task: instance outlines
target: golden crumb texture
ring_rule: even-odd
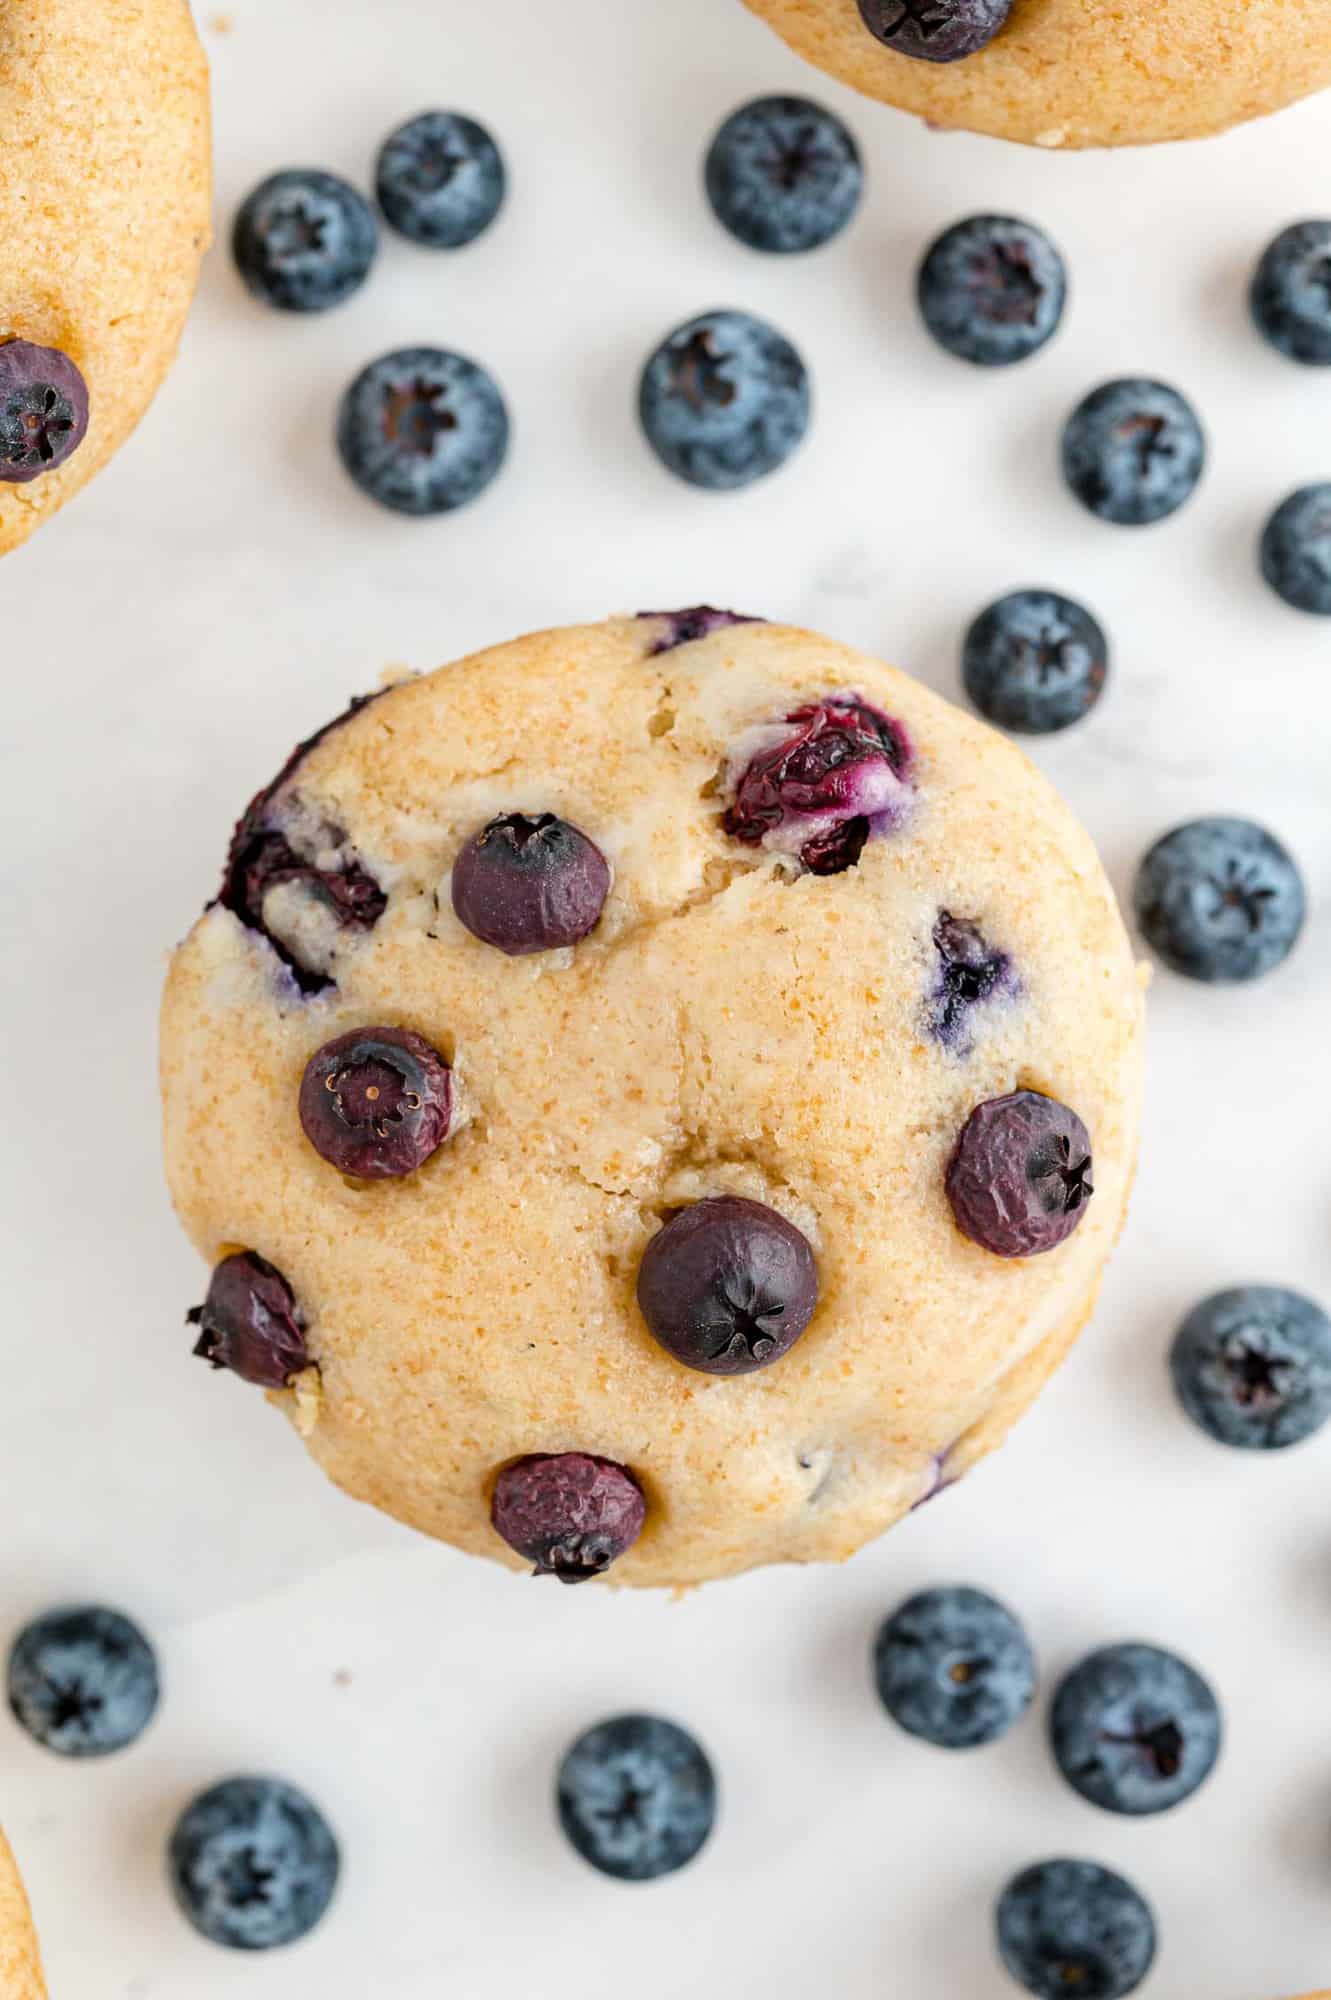
[[[46,1987],[43,1979],[38,1947],[27,1899],[12,1853],[4,1837],[0,1833],[0,2000],[46,2000]]]

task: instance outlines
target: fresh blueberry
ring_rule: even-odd
[[[292,312],[320,312],[344,302],[363,284],[377,251],[378,232],[372,209],[356,189],[337,176],[314,168],[281,171],[264,180],[243,203],[234,222],[232,242],[234,260],[250,291],[268,305]]]
[[[1286,228],[1268,245],[1255,271],[1250,292],[1251,313],[1259,330],[1275,349],[1294,361],[1310,365],[1331,365],[1331,220],[1307,220]]]
[[[362,491],[390,510],[417,517],[448,513],[475,500],[499,473],[507,454],[510,428],[507,408],[498,386],[484,368],[458,354],[426,346],[392,351],[366,367],[344,394],[337,423],[337,444],[345,468]]]
[[[909,57],[938,63],[949,62],[971,55],[991,41],[1006,24],[1014,0],[859,0],[860,15],[871,33],[889,49]]]
[[[655,1717],[630,1713],[602,1722],[577,1739],[563,1758],[557,1777],[557,1807],[563,1830],[579,1855],[603,1873],[623,1881],[648,1881],[670,1874],[692,1861],[712,1833],[717,1811],[717,1786],[712,1764],[698,1742],[680,1726]]]
[[[1220,1710],[1210,1686],[1193,1668],[1173,1654],[1147,1644],[1131,1643],[1108,1647],[1090,1655],[1068,1674],[1055,1693],[1050,1722],[1052,1748],[1059,1770],[1073,1788],[1089,1802],[1117,1814],[1139,1816],[1163,1812],[1185,1801],[1209,1777],[1219,1756],[1222,1733]]]
[[[959,1230],[983,1248],[1001,1257],[1028,1257],[1049,1251],[1067,1239],[1082,1221],[1093,1192],[1091,1140],[1078,1114],[1049,1096],[1025,1089],[979,1104],[967,1119],[946,1173],[946,1192]]]
[[[1249,1285],[1214,1293],[1193,1308],[1177,1331],[1170,1362],[1174,1387],[1185,1412],[1213,1438],[1224,1445],[1251,1450],[1281,1449],[1301,1442],[1322,1427],[1331,1415],[1331,1318],[1313,1301],[1288,1289],[1265,1285]]]
[[[1169,968],[1185,976],[1208,983],[1239,983],[1265,975],[1285,960],[1299,938],[1306,916],[1306,895],[1298,867],[1284,847],[1260,826],[1240,818],[1212,817],[1184,823],[1158,840],[1140,863],[1134,889],[1134,910],[1143,937]]]
[[[682,1364],[709,1374],[735,1376],[765,1368],[785,1355],[806,1330],[818,1300],[818,1275],[812,1249],[803,1233],[775,1210],[751,1200],[725,1194],[674,1211],[648,1243],[638,1272],[637,1299],[651,1335]]]
[[[1295,491],[1275,511],[1265,526],[1260,543],[1260,566],[1267,584],[1292,608],[1322,616],[1331,616],[1331,483],[1317,483]]]
[[[1029,1707],[1035,1688],[1035,1662],[1022,1626],[1002,1604],[984,1593],[970,1587],[948,1587],[923,1591],[904,1602],[879,1628],[874,1651],[874,1671],[878,1694],[889,1714],[906,1731],[944,1749],[966,1749],[988,1744],[1003,1736]]]
[[[1009,955],[990,946],[976,922],[941,911],[931,934],[937,960],[936,976],[925,1010],[930,1034],[956,1056],[966,1056],[972,1048],[975,1022],[974,1009],[993,999],[1012,995],[1018,986]]]
[[[410,240],[430,248],[457,249],[470,243],[494,222],[506,195],[506,172],[502,155],[487,129],[469,116],[431,110],[413,118],[394,131],[381,147],[376,170],[376,194],[387,221]]]
[[[957,223],[940,235],[925,255],[917,277],[917,298],[927,329],[944,349],[961,359],[984,367],[1005,366],[1025,359],[1044,346],[1060,325],[1067,297],[1066,271],[1060,253],[1042,230],[1015,217],[980,214]]]
[[[1027,1868],[1006,1887],[996,1909],[997,1944],[1004,1964],[1015,1980],[1039,2000],[1122,2000],[1141,1984],[1150,1969],[1156,1952],[1156,1928],[1151,1908],[1129,1882],[1112,1871],[1084,1860],[1054,1859]]]
[[[526,1457],[502,1470],[496,1482],[491,1507],[492,1524],[500,1536],[515,1552],[534,1564],[537,1575],[557,1576],[564,1584],[577,1584],[601,1575],[635,1542],[645,1522],[646,1506],[641,1489],[627,1468],[601,1458],[574,1452]]]
[[[299,1092],[299,1115],[306,1137],[323,1158],[344,1174],[363,1179],[398,1178],[416,1171],[439,1148],[449,1133],[452,1098],[448,1063],[419,1035],[403,1029],[379,1026],[350,1031],[322,1046],[307,1062]]]
[[[74,454],[86,435],[89,417],[89,396],[86,381],[77,366],[61,351],[18,339],[0,345],[0,483],[25,484],[62,465]]]
[[[178,1905],[189,1922],[208,1941],[237,1950],[261,1951],[294,1943],[311,1932],[327,1912],[336,1888],[341,1864],[337,1841],[319,1809],[300,1791],[281,1781],[260,1777],[237,1777],[218,1784],[192,1802],[176,1824],[168,1848],[169,1875]]]
[[[853,694],[835,693],[788,712],[782,720],[751,730],[731,760],[730,803],[723,820],[724,830],[739,842],[797,855],[805,870],[820,875],[839,873],[857,863],[869,838],[898,826],[908,809],[912,749],[902,726]]]
[[[703,314],[675,329],[647,360],[639,387],[639,419],[650,444],[666,467],[688,483],[710,490],[739,489],[775,471],[796,450],[809,424],[811,397],[809,378],[802,358],[789,341],[772,326],[743,312],[720,310]]]
[[[216,1369],[229,1369],[246,1382],[277,1390],[310,1365],[302,1317],[290,1286],[280,1272],[254,1252],[241,1252],[226,1257],[214,1268],[205,1302],[188,1313],[188,1322],[201,1328],[194,1354]]]
[[[963,642],[962,675],[968,696],[982,715],[999,726],[1021,733],[1046,734],[1064,729],[1085,717],[1100,699],[1108,674],[1108,646],[1103,630],[1091,613],[1076,601],[1050,591],[1022,589],[991,603],[973,622]]]
[[[155,1650],[139,1628],[119,1612],[95,1606],[61,1608],[26,1625],[13,1644],[8,1663],[8,1699],[14,1716],[35,1742],[61,1755],[76,1758],[102,1757],[128,1747],[140,1737],[155,1715],[161,1693]]]
[[[660,633],[648,651],[650,658],[708,636],[721,629],[761,621],[752,616],[709,606],[701,605],[671,612],[639,612],[637,616],[661,625]]]
[[[744,105],[722,123],[704,162],[706,191],[719,221],[744,244],[763,252],[796,253],[815,249],[842,232],[860,203],[864,173],[856,141],[841,120],[823,107],[797,96],[768,96]]]
[[[1176,390],[1160,382],[1138,379],[1110,380],[1087,396],[1069,418],[1062,437],[1062,469],[1072,493],[1098,518],[1120,526],[1148,525],[1171,515],[1189,499],[1202,475],[1206,453],[1204,434],[1194,410]]]
[[[454,863],[451,886],[452,906],[459,920],[476,938],[510,955],[525,955],[573,945],[588,935],[598,922],[612,881],[608,862],[592,841],[576,827],[549,813],[531,815],[513,811],[492,820],[466,843]]]

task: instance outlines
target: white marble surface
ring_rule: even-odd
[[[1098,1856],[1135,1876],[1159,1906],[1163,1945],[1152,2000],[1262,2000],[1331,1982],[1331,1440],[1255,1463],[1208,1446],[1172,1408],[1162,1356],[1180,1310],[1217,1284],[1260,1276],[1331,1296],[1331,1159],[1325,1075],[1331,948],[1331,632],[1280,607],[1256,580],[1251,547],[1263,513],[1294,484],[1331,473],[1331,380],[1280,362],[1245,325],[1245,271],[1278,225],[1326,205],[1331,100],[1216,144],[1149,155],[1061,159],[929,132],[805,73],[734,0],[570,0],[544,9],[453,0],[231,0],[229,33],[206,30],[217,77],[220,218],[272,167],[320,161],[361,178],[389,125],[433,99],[488,119],[511,156],[513,201],[493,237],[453,260],[387,242],[375,280],[347,309],[308,324],[264,314],[214,255],[178,373],[117,466],[0,576],[7,705],[2,755],[5,1096],[1,1626],[74,1594],[124,1603],[160,1640],[170,1692],[159,1724],[138,1749],[97,1769],[62,1765],[0,1725],[0,1802],[39,1904],[55,2000],[435,2000],[442,1994],[674,2000],[680,1995],[1000,2000],[1011,1988],[991,1957],[988,1902],[1015,1866],[1057,1849]],[[164,953],[212,889],[233,815],[294,742],[393,661],[424,666],[536,624],[706,598],[805,622],[885,653],[951,693],[960,627],[991,593],[1047,580],[1098,606],[1116,645],[1115,682],[1093,722],[1038,754],[1095,832],[1120,885],[1148,839],[1181,816],[1232,808],[1272,824],[1301,856],[1317,910],[1299,957],[1262,987],[1228,993],[1157,982],[1145,1154],[1135,1215],[1090,1337],[1004,1456],[844,1571],[764,1574],[676,1603],[538,1588],[414,1539],[328,1490],[259,1399],[188,1360],[183,1316],[201,1277],[169,1214],[156,1156],[153,1011]],[[1049,1679],[1091,1643],[1147,1635],[1195,1655],[1224,1692],[1230,1747],[1216,1781],[1175,1817],[1133,1825],[1094,1813],[1055,1778],[1036,1715],[996,1750],[951,1761],[898,1735],[868,1694],[865,1651],[875,1621],[909,1587],[955,1577],[993,1586],[1027,1618]],[[818,378],[813,437],[787,473],[740,497],[698,496],[660,473],[633,430],[632,383],[647,347],[690,311],[724,301],[765,311],[801,342]],[[345,1840],[345,1893],[324,1929],[294,1952],[238,1960],[198,1942],[173,1913],[162,1882],[163,1831],[194,1787],[239,1767],[276,1768],[322,1799]],[[516,446],[502,483],[458,519],[420,526],[381,516],[344,484],[329,443],[336,394],[372,353],[424,337],[485,357],[510,393]],[[724,1824],[701,1864],[639,1892],[606,1885],[563,1849],[546,1800],[553,1758],[573,1731],[605,1710],[645,1703],[687,1719],[713,1747],[725,1786]],[[854,230],[815,259],[767,262],[730,243],[705,212],[697,179],[704,140],[735,102],[768,87],[810,88],[846,112],[866,148],[872,193]],[[913,259],[938,226],[986,204],[1031,213],[1063,242],[1075,285],[1066,331],[1040,361],[995,380],[930,348],[910,301]],[[1154,532],[1105,530],[1064,497],[1052,456],[1060,416],[1099,377],[1131,368],[1177,378],[1212,430],[1213,468],[1192,507]]]

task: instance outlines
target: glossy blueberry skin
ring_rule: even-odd
[[[599,1871],[620,1881],[647,1882],[676,1872],[696,1856],[712,1832],[717,1812],[717,1786],[713,1768],[704,1750],[689,1733],[666,1719],[629,1713],[598,1724],[575,1741],[560,1764],[556,1789],[557,1809],[564,1832],[577,1853]]]
[[[1261,537],[1259,557],[1262,574],[1273,591],[1294,609],[1320,616],[1331,616],[1331,483],[1323,482],[1298,489],[1277,508],[1268,521]]]
[[[1181,1324],[1171,1350],[1170,1367],[1175,1390],[1184,1410],[1204,1432],[1221,1444],[1245,1450],[1277,1450],[1298,1444],[1318,1431],[1331,1416],[1331,1318],[1313,1301],[1284,1287],[1249,1285],[1214,1293],[1195,1306]]]
[[[1090,1655],[1067,1675],[1055,1693],[1050,1719],[1051,1742],[1057,1767],[1072,1787],[1089,1802],[1115,1814],[1137,1817],[1159,1813],[1181,1804],[1207,1780],[1218,1760],[1222,1738],[1221,1712],[1212,1689],[1196,1670],[1174,1655],[1148,1644],[1131,1643],[1108,1647]]]
[[[925,255],[917,276],[917,301],[927,329],[946,352],[980,367],[1003,367],[1026,359],[1042,349],[1060,326],[1067,295],[1066,269],[1059,251],[1043,231],[1016,217],[982,214],[963,219],[939,236]]]
[[[670,612],[643,611],[636,614],[640,619],[652,621],[661,627],[659,634],[649,649],[649,657],[655,657],[708,636],[717,631],[738,625],[764,621],[753,616],[705,605],[701,605]]]
[[[1255,823],[1238,818],[1210,817],[1182,824],[1157,841],[1141,861],[1133,890],[1136,920],[1146,942],[1172,971],[1211,985],[1242,983],[1268,974],[1286,959],[1301,934],[1306,914],[1306,893],[1296,862],[1276,839]]]
[[[778,254],[802,253],[820,247],[845,229],[859,205],[863,189],[863,166],[854,137],[838,117],[810,100],[792,96],[770,96],[754,100],[730,114],[717,133],[705,159],[704,180],[711,206],[722,225],[751,249]]]
[[[299,1115],[306,1138],[319,1154],[340,1172],[367,1181],[411,1175],[430,1158],[449,1135],[452,1099],[449,1064],[422,1036],[394,1027],[368,1027],[343,1034],[318,1049],[306,1065],[299,1092]]]
[[[155,1650],[143,1632],[123,1614],[99,1606],[76,1606],[55,1610],[26,1625],[14,1642],[8,1662],[8,1698],[12,1713],[31,1738],[48,1750],[72,1758],[95,1758],[113,1754],[135,1743],[152,1721],[160,1700],[160,1680]]]
[[[1150,1906],[1125,1878],[1096,1864],[1077,1859],[1054,1859],[1028,1867],[1008,1884],[996,1907],[996,1936],[1000,1957],[1013,1978],[1038,2000],[1067,2000],[1072,1993],[1084,2000],[1122,2000],[1137,1989],[1148,1974],[1156,1954],[1156,1925]]]
[[[23,340],[0,343],[0,484],[25,484],[61,466],[73,455],[85,437],[89,419],[89,391],[84,377],[73,361],[60,351]]]
[[[804,870],[820,876],[839,873],[857,864],[869,839],[898,827],[909,809],[913,750],[903,726],[856,695],[840,690],[800,707],[750,734],[751,754],[731,778],[731,799],[722,821],[725,833],[744,844],[796,854]]]
[[[874,1677],[879,1697],[890,1715],[906,1731],[946,1750],[972,1749],[998,1740],[1019,1720],[1031,1703],[1037,1682],[1034,1657],[1022,1626],[1005,1606],[977,1589],[961,1586],[925,1590],[903,1603],[880,1627],[874,1647]]]
[[[250,291],[268,306],[297,313],[321,312],[342,303],[361,287],[373,263],[378,248],[378,230],[372,209],[356,189],[337,176],[317,169],[290,169],[267,177],[240,206],[232,230],[233,260]]]
[[[931,935],[937,967],[925,1010],[929,1034],[960,1059],[972,1050],[976,1025],[975,1009],[995,1000],[1014,997],[1020,988],[1010,956],[990,945],[977,923],[941,910]]]
[[[727,1195],[711,1197],[675,1211],[648,1243],[639,1268],[636,1297],[649,1330],[662,1347],[685,1366],[714,1375],[737,1376],[768,1367],[787,1353],[807,1328],[818,1300],[818,1275],[812,1249],[802,1232],[776,1211],[753,1200]]]
[[[1179,392],[1160,382],[1134,378],[1109,381],[1088,395],[1069,417],[1062,438],[1062,465],[1068,487],[1091,513],[1113,525],[1138,526],[1153,524],[1176,512],[1190,497],[1202,476],[1206,455],[1205,437],[1195,412]]]
[[[611,870],[603,854],[582,831],[552,814],[512,812],[493,819],[465,844],[453,865],[450,901],[461,924],[481,941],[513,957],[573,946],[587,936],[598,924],[611,884]]]
[[[310,1933],[325,1915],[335,1893],[340,1870],[339,1845],[319,1809],[295,1787],[266,1777],[237,1777],[222,1782],[197,1798],[184,1812],[171,1835],[168,1851],[169,1876],[178,1906],[191,1925],[208,1941],[236,1950],[262,1951],[296,1942]]]
[[[1040,1255],[1061,1245],[1082,1222],[1093,1194],[1091,1144],[1086,1128],[1074,1111],[1042,1093],[1022,1090],[977,1105],[964,1126],[945,1176],[946,1193],[960,1231],[993,1255],[1010,1258]]]
[[[278,1270],[255,1252],[240,1252],[226,1257],[214,1268],[205,1302],[188,1313],[188,1322],[201,1328],[193,1353],[216,1369],[227,1369],[254,1385],[278,1390],[310,1364],[302,1317],[289,1284]]]
[[[978,51],[994,38],[1006,24],[1014,0],[858,0],[861,17],[874,37],[896,53],[917,59],[941,63],[961,59]]]
[[[1050,590],[1020,590],[995,601],[979,614],[964,637],[961,674],[968,696],[978,711],[994,724],[1021,734],[1051,734],[1083,720],[1101,698],[1108,674],[1108,644],[1101,626],[1084,605]]]
[[[376,195],[387,221],[404,236],[425,247],[452,250],[470,244],[493,223],[505,199],[507,181],[504,160],[491,134],[478,121],[456,112],[428,111],[408,120],[388,137],[379,154],[376,171]]]
[[[529,1455],[502,1470],[496,1480],[491,1509],[492,1526],[514,1551],[535,1565],[535,1575],[555,1577],[572,1586],[601,1576],[635,1542],[646,1520],[646,1502],[637,1482],[625,1467],[590,1454]]]
[[[1255,325],[1268,342],[1287,358],[1311,366],[1331,366],[1331,219],[1302,221],[1285,229],[1270,243],[1259,261],[1250,289],[1250,304]]]
[[[507,455],[510,431],[508,412],[498,385],[480,365],[459,354],[427,347],[396,350],[367,365],[345,393],[338,415],[336,441],[345,468],[360,489],[387,509],[415,518],[452,512],[478,498],[500,471]]]
[[[776,328],[748,314],[718,309],[676,327],[648,359],[639,384],[639,416],[646,438],[663,464],[685,482],[712,491],[740,489],[777,470],[798,447],[809,425],[811,405],[810,378],[800,354]]]

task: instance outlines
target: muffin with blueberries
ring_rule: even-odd
[[[702,607],[538,634],[381,690],[301,744],[240,817],[214,900],[173,957],[161,1046],[167,1171],[179,1214],[212,1274],[190,1316],[199,1357],[269,1392],[337,1484],[433,1536],[548,1576],[682,1587],[770,1562],[841,1559],[956,1479],[1003,1436],[1074,1340],[1091,1309],[1126,1205],[1138,1126],[1143,1002],[1123,924],[1092,844],[1045,781],[1012,744],[880,662],[814,635]]]
[[[11,1850],[0,1832],[0,1995],[5,2000],[46,2000],[39,1950],[27,1897]]]

